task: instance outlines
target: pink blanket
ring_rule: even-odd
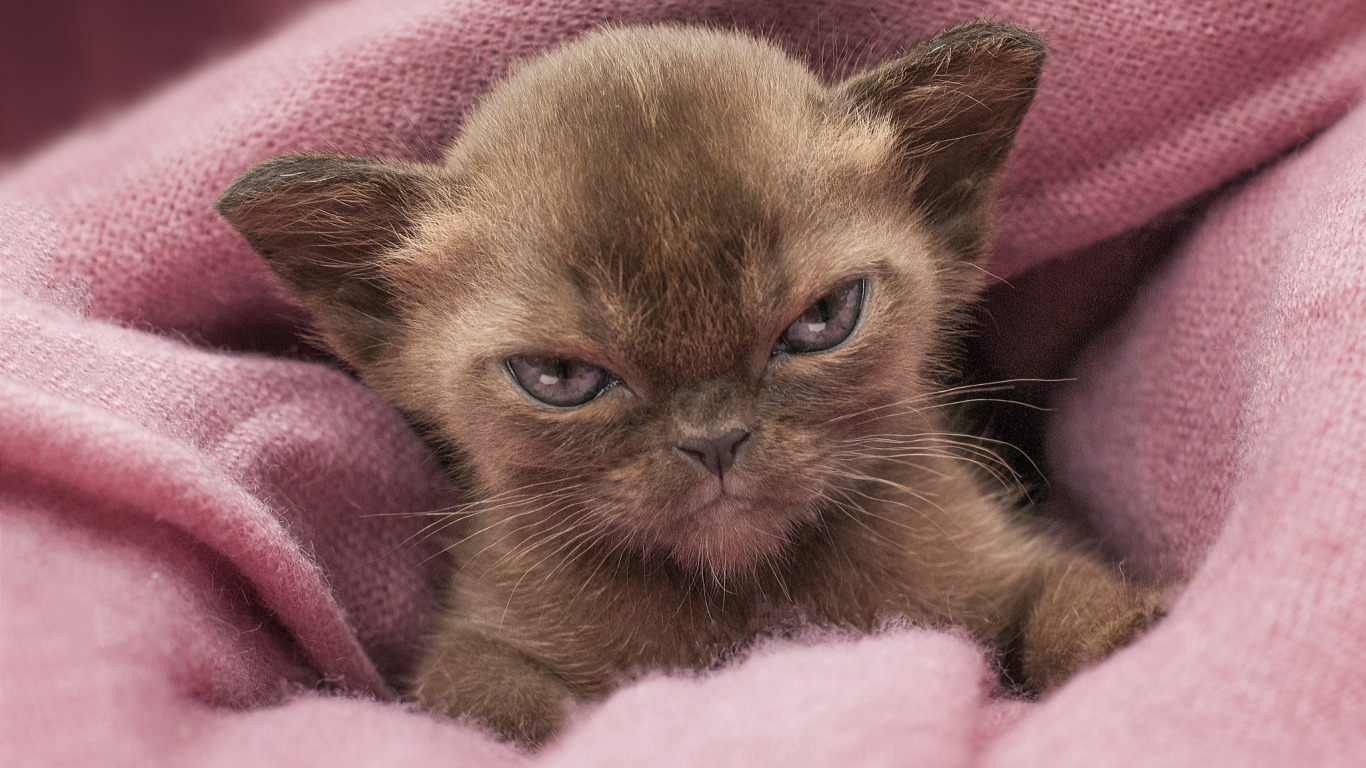
[[[317,10],[259,46],[186,79],[108,125],[73,136],[0,176],[0,765],[37,765],[794,765],[1012,766],[1362,764],[1366,749],[1366,416],[1366,111],[1351,111],[1366,83],[1366,6],[1356,0],[1239,2],[1014,0],[922,3],[800,0],[780,3],[433,0],[358,0]],[[769,31],[830,73],[860,51],[872,59],[951,24],[979,17],[1009,18],[1044,32],[1055,51],[1008,175],[994,272],[1020,285],[998,317],[1012,320],[996,351],[1007,368],[1054,355],[1123,283],[1130,229],[1207,192],[1193,228],[1176,242],[1115,323],[1081,353],[1048,437],[1056,488],[1133,570],[1191,579],[1169,617],[1148,635],[1038,704],[1001,699],[982,651],[958,635],[913,628],[763,645],[743,662],[707,676],[655,676],[579,712],[563,740],[531,757],[395,702],[385,679],[409,666],[432,605],[432,542],[419,535],[421,513],[452,504],[432,457],[393,411],[296,341],[301,317],[271,291],[263,265],[209,208],[218,191],[255,160],[302,148],[431,159],[458,129],[461,116],[511,62],[601,21],[701,20]]]

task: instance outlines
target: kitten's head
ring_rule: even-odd
[[[489,507],[525,515],[528,525],[578,545],[665,555],[683,567],[735,574],[781,553],[794,532],[852,498],[873,460],[850,447],[877,434],[914,432],[927,411],[910,407],[934,385],[936,351],[976,289],[987,235],[991,191],[1036,86],[1044,53],[1039,39],[1011,25],[979,23],[951,30],[870,71],[830,87],[773,46],[738,34],[680,28],[598,30],[517,70],[471,115],[444,165],[430,166],[332,156],[288,156],[257,166],[227,189],[217,205],[314,316],[323,338],[367,383],[459,450]]]

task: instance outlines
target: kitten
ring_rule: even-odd
[[[1038,37],[1011,24],[975,23],[951,30],[831,88],[773,45],[734,33],[679,27],[598,30],[518,69],[471,115],[442,165],[427,165],[337,156],[285,156],[258,165],[234,183],[216,204],[316,320],[320,335],[363,379],[451,450],[474,503],[441,524],[458,528],[445,614],[411,683],[411,694],[431,709],[471,718],[528,745],[543,742],[560,726],[564,700],[599,698],[632,672],[713,666],[762,633],[806,623],[873,628],[884,616],[965,628],[990,647],[1017,646],[1025,686],[1042,692],[1131,639],[1160,612],[1160,593],[1126,584],[1092,555],[1070,551],[1014,517],[945,411],[945,353],[982,281],[993,188],[1036,87],[1045,53]]]

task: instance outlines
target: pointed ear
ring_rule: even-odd
[[[992,190],[1037,87],[1046,53],[1042,40],[1031,32],[1010,24],[981,22],[957,27],[920,44],[881,66],[853,77],[837,87],[836,95],[860,120],[889,120],[899,137],[899,159],[913,188],[913,201],[944,244],[967,259],[977,260],[985,249],[990,220]]]
[[[360,369],[380,354],[395,330],[397,303],[380,269],[380,261],[414,231],[419,215],[432,204],[439,188],[433,169],[385,161],[330,155],[289,155],[262,162],[232,183],[214,204],[219,213],[239,231],[266,262],[293,297],[311,311],[326,342],[346,361]]]

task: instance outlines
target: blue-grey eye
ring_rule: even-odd
[[[774,348],[774,353],[804,354],[824,351],[835,347],[850,336],[859,321],[865,288],[865,280],[861,278],[844,284],[824,295],[811,305],[783,331]]]
[[[549,405],[560,407],[574,407],[587,404],[619,381],[615,376],[600,367],[577,361],[563,358],[538,356],[514,356],[507,360],[507,367],[519,385],[534,398]]]

